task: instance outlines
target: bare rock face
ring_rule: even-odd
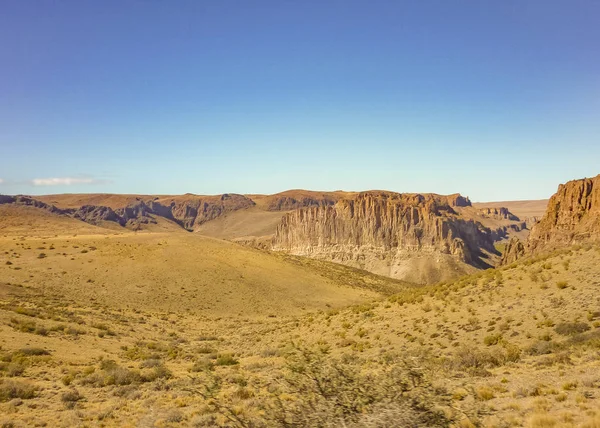
[[[488,267],[482,257],[483,251],[494,253],[493,242],[490,230],[475,222],[461,219],[452,207],[471,202],[459,195],[444,196],[429,194],[401,194],[390,192],[370,191],[342,199],[333,205],[302,208],[285,215],[277,229],[273,242],[273,249],[338,262],[393,277],[424,283],[445,279],[478,267]]]
[[[547,249],[555,248],[577,242],[592,240],[600,240],[600,175],[595,177],[571,181],[560,185],[557,191],[550,200],[545,214],[533,227],[528,239],[527,248],[527,253],[535,253]]]
[[[283,194],[272,195],[267,206],[267,211],[288,211],[306,207],[332,206],[340,199],[332,194],[319,194],[315,192],[314,194],[293,194],[291,191],[290,194],[283,193]]]
[[[115,211],[108,207],[102,206],[85,205],[74,211],[71,215],[75,218],[89,223],[98,225],[103,221],[107,221],[116,222],[124,226],[123,220]]]
[[[504,220],[519,221],[519,218],[510,212],[508,208],[502,207],[497,208],[494,207],[490,208],[482,208],[478,210],[479,215],[484,217],[491,218],[498,220]]]
[[[61,214],[65,214],[66,210],[62,210],[58,208],[53,205],[48,204],[27,196],[19,195],[16,196],[0,195],[0,204],[13,204],[25,206],[29,206],[37,208],[53,213],[61,215]]]
[[[448,204],[453,207],[463,207],[472,206],[470,201],[468,197],[463,197],[462,195],[458,194],[454,194],[446,197],[447,199]]]
[[[91,224],[100,225],[104,222],[113,222],[128,228],[138,229],[145,224],[157,224],[157,217],[164,217],[177,223],[184,228],[191,231],[197,226],[203,223],[214,219],[229,212],[250,207],[255,204],[252,200],[242,195],[232,194],[224,194],[217,196],[205,196],[187,195],[175,197],[166,204],[164,200],[156,199],[145,201],[140,198],[124,207],[113,209],[107,206],[99,205],[84,205],[78,208],[61,209],[57,207],[27,196],[12,196],[0,195],[0,204],[14,204],[31,206],[60,215],[69,216]]]
[[[528,218],[526,224],[533,224],[526,243],[516,240],[511,240],[504,251],[502,264],[509,264],[522,257],[570,245],[577,242],[600,241],[600,176],[571,181],[561,185],[549,201],[546,212],[541,219],[533,218]]]
[[[182,199],[181,198],[173,199],[168,206],[163,205],[166,201],[151,203],[152,212],[174,220],[187,230],[194,230],[194,227],[216,218],[226,213],[241,209],[247,208],[256,205],[251,199],[245,196],[237,194],[225,194],[218,196],[192,196]]]
[[[501,265],[507,265],[513,263],[525,255],[525,246],[522,241],[515,237],[513,237],[506,246],[502,256]]]

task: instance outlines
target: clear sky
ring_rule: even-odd
[[[199,0],[183,1],[1,0],[0,5],[0,193],[27,194],[94,192],[139,193],[272,193],[288,189],[343,190],[387,189],[402,192],[462,193],[477,201],[548,198],[562,181],[600,174],[600,1],[334,0]]]

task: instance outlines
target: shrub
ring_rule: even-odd
[[[110,385],[116,385],[118,386],[129,385],[133,383],[146,381],[137,370],[130,370],[120,366],[114,360],[103,360],[100,365],[101,371],[91,373],[80,382],[85,385],[92,385],[98,387],[102,387]]]
[[[217,350],[211,346],[205,345],[197,348],[196,351],[197,352],[201,354],[211,354],[217,352]]]
[[[184,418],[184,416],[180,411],[174,410],[173,410],[166,416],[165,421],[169,423],[179,423],[183,422]]]
[[[554,427],[558,425],[558,421],[553,416],[542,414],[534,414],[529,420],[528,426],[532,428],[550,428]]]
[[[578,334],[590,330],[590,326],[586,323],[582,322],[574,322],[568,323],[561,323],[556,326],[555,330],[558,334],[565,335],[565,336]]]
[[[16,318],[12,318],[11,317],[10,322],[11,327],[16,330],[22,332],[29,333],[34,333],[37,327],[35,321],[29,320],[21,320]]]
[[[214,364],[210,359],[206,358],[202,358],[198,360],[197,360],[190,369],[190,371],[195,372],[200,372],[208,370],[211,370],[214,366]]]
[[[6,366],[6,375],[10,377],[20,376],[24,373],[25,369],[25,367],[23,364],[14,362],[16,363],[11,363]]]
[[[37,388],[32,384],[24,382],[16,381],[12,380],[0,379],[0,402],[9,401],[16,398],[25,399],[30,399],[35,397],[35,393]]]
[[[224,354],[219,354],[216,360],[216,364],[222,366],[228,366],[235,365],[239,364],[239,362],[233,355],[226,353],[222,353]]]
[[[477,399],[482,401],[486,401],[490,400],[494,398],[494,392],[490,387],[486,386],[483,386],[476,389],[476,397]]]
[[[47,349],[32,347],[34,348],[23,348],[18,351],[17,352],[22,355],[27,356],[39,356],[50,355],[50,353]]]
[[[509,362],[514,362],[519,361],[521,353],[520,348],[514,344],[505,343],[501,346],[497,346],[488,350],[483,351],[472,347],[463,347],[455,354],[454,358],[450,361],[450,365],[456,370],[469,372],[473,375],[484,376],[488,376],[489,372],[486,369],[500,366]]]
[[[554,343],[550,341],[538,341],[529,347],[527,351],[530,355],[542,355],[549,354],[553,352],[555,347]]]
[[[564,289],[568,287],[568,282],[566,281],[558,281],[556,285],[558,289]]]
[[[427,380],[415,361],[390,355],[377,373],[365,373],[361,368],[362,361],[354,358],[338,358],[330,356],[326,351],[299,348],[287,355],[286,374],[282,392],[293,396],[293,400],[279,400],[278,411],[273,416],[273,425],[306,427],[321,426],[424,426],[432,427],[449,426],[450,420],[436,404],[447,403],[446,391],[436,391]]]
[[[74,407],[77,402],[84,399],[84,398],[77,390],[73,389],[72,390],[64,392],[61,396],[61,400],[65,405],[66,407],[70,409]]]
[[[490,335],[485,337],[484,340],[484,344],[488,346],[494,345],[498,344],[501,340],[502,339],[502,335],[500,334],[493,334],[495,335]]]
[[[160,359],[151,358],[146,360],[145,360],[140,363],[140,368],[153,368],[162,366],[162,361],[161,363]]]
[[[149,372],[142,372],[140,381],[145,382],[152,382],[159,379],[167,379],[172,377],[172,374],[170,370],[162,364],[156,366]]]

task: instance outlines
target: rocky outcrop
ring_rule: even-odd
[[[493,241],[500,241],[509,239],[513,233],[521,232],[523,230],[527,229],[525,221],[516,223],[494,227],[495,228],[491,228],[491,234]]]
[[[465,207],[472,206],[470,201],[468,197],[463,197],[462,195],[458,194],[453,194],[445,197],[449,205],[453,207]],[[442,196],[437,196],[440,197]]]
[[[478,214],[484,217],[498,220],[502,220],[519,221],[520,219],[509,211],[508,208],[501,207],[499,208],[491,207],[493,208],[481,208],[478,210]]]
[[[0,195],[0,204],[13,204],[25,206],[29,206],[37,208],[53,213],[61,215],[66,214],[69,210],[62,210],[58,208],[53,205],[48,204],[27,196],[19,195],[16,196]]]
[[[525,255],[525,246],[522,241],[515,237],[513,237],[506,246],[502,255],[501,264],[506,265],[513,263]]]
[[[567,245],[576,242],[592,240],[600,240],[600,175],[595,177],[571,181],[560,185],[557,191],[550,200],[545,214],[533,227],[527,242],[527,252],[532,253]]]
[[[123,226],[125,223],[119,215],[109,207],[101,206],[85,205],[76,210],[68,210],[70,215],[75,218],[91,224],[99,225],[104,221],[116,222]]]
[[[268,208],[269,211],[287,211],[305,207],[309,207],[330,206],[336,202],[333,199],[327,198],[318,199],[309,197],[300,198],[296,198],[287,196],[283,196],[273,200],[269,205]]]
[[[289,211],[302,208],[309,207],[332,206],[341,198],[340,194],[335,192],[316,192],[301,190],[292,190],[268,196],[265,199],[265,207],[267,211]]]
[[[170,201],[163,199],[160,201],[153,201],[150,205],[152,212],[175,221],[188,230],[194,230],[195,227],[230,212],[251,207],[256,205],[251,199],[245,196],[236,194],[225,194],[217,196],[192,196],[185,198],[174,198]]]
[[[536,223],[540,220],[540,217],[535,216],[525,217],[525,224],[527,229],[531,230]]]
[[[600,176],[571,181],[561,185],[549,201],[546,212],[539,220],[535,217],[526,219],[527,226],[532,224],[530,233],[525,243],[515,239],[511,240],[505,249],[501,264],[509,264],[522,257],[567,246],[574,243],[590,241],[600,241]]]
[[[489,267],[482,256],[484,252],[495,253],[491,231],[477,222],[462,220],[453,207],[471,203],[460,195],[444,196],[429,194],[401,194],[389,192],[372,191],[362,193],[340,200],[333,205],[302,208],[285,215],[277,229],[273,242],[273,249],[312,257],[328,259],[394,277],[421,282],[431,282],[453,276],[465,270],[465,265],[476,267]]]
[[[250,207],[255,204],[252,200],[242,195],[232,194],[225,194],[217,196],[203,196],[187,195],[172,198],[169,202],[159,198],[145,201],[140,198],[124,207],[115,209],[101,205],[84,205],[78,208],[61,209],[27,196],[12,196],[0,195],[0,204],[12,204],[32,206],[60,215],[69,216],[91,224],[100,225],[104,222],[113,222],[125,227],[137,229],[143,225],[157,223],[157,217],[163,217],[176,222],[185,229],[193,231],[195,227],[229,212]]]

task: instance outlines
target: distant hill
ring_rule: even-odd
[[[296,189],[271,195],[247,194],[198,195],[189,193],[182,195],[59,194],[40,196],[0,196],[0,206],[26,207],[113,231],[193,232],[210,237],[234,241],[241,244],[336,262],[392,277],[419,283],[429,283],[496,265],[500,260],[504,243],[514,237],[524,240],[543,211],[547,201],[490,202],[472,204],[469,199],[458,194],[450,195],[397,193],[388,191],[350,192],[341,191],[325,192]],[[80,224],[71,223],[75,227],[84,227]]]

